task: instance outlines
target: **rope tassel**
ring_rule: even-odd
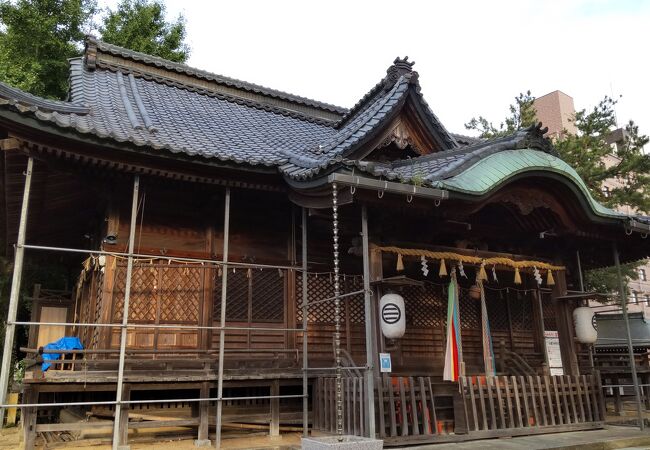
[[[478,276],[478,280],[481,281],[487,281],[488,279],[488,277],[485,269],[485,265],[483,264],[481,264]]]
[[[519,268],[515,268],[514,283],[515,284],[522,284],[522,281],[521,276],[519,270]]]
[[[555,285],[554,276],[553,278],[552,271],[550,270],[548,270],[547,275],[547,285],[551,286]]]
[[[396,268],[397,271],[403,271],[404,269],[403,259],[401,254],[398,254]]]
[[[445,261],[444,259],[441,259],[440,264],[439,275],[440,277],[447,276],[448,274],[446,266]]]

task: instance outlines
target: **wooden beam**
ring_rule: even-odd
[[[0,140],[0,149],[4,151],[16,150],[20,149],[21,145],[21,141],[15,138],[10,137],[5,139]]]

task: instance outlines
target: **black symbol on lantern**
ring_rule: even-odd
[[[382,318],[385,323],[390,324],[395,324],[400,320],[401,316],[401,310],[396,304],[392,303],[386,303],[382,308]]]
[[[597,320],[596,315],[593,315],[592,318],[592,326],[597,332]]]

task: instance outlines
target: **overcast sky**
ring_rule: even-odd
[[[606,95],[622,96],[617,107],[619,125],[634,119],[645,134],[650,134],[650,70],[650,0],[484,1],[362,1],[358,0],[296,1],[273,0],[259,1],[232,1],[166,0],[168,15],[175,16],[182,12],[187,22],[188,42],[192,49],[188,65],[346,107],[350,107],[382,78],[395,57],[408,55],[416,64],[425,98],[446,127],[452,132],[467,133],[463,125],[474,115],[483,115],[497,123],[506,115],[508,106],[519,92],[530,89],[536,97],[558,89],[573,97],[577,109],[591,108]],[[114,4],[115,0],[105,0],[103,4]]]

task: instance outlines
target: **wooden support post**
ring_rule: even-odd
[[[34,450],[35,446],[37,415],[37,409],[33,407],[21,408],[21,418],[24,436],[24,450]],[[38,403],[38,388],[35,386],[26,386],[24,392],[23,399],[23,403],[28,404],[34,404]]]
[[[226,187],[224,205],[223,247],[223,260],[221,302],[219,340],[218,373],[217,411],[216,426],[216,447],[221,449],[221,434],[223,401],[221,400],[223,395],[223,375],[224,357],[225,335],[226,312],[227,300],[227,287],[229,243],[230,207],[231,189]]]
[[[545,330],[544,325],[544,316],[541,295],[541,291],[538,289],[532,292],[531,301],[531,310],[535,351],[539,352],[545,355],[546,354],[545,350],[544,333]]]
[[[308,286],[307,271],[308,267],[307,254],[307,210],[302,207],[302,242],[301,253],[302,273],[301,277],[302,287],[302,326],[303,332],[302,339],[303,387],[302,393],[303,395],[303,436],[307,437],[309,433],[308,388],[308,329]],[[316,416],[316,404],[314,400],[312,403],[312,410]]]
[[[115,421],[118,427],[119,432],[118,435],[117,449],[121,450],[125,450],[129,449],[128,442],[128,419],[130,406],[127,403],[118,410],[116,407],[116,412]],[[122,401],[126,401],[130,400],[131,386],[125,383],[122,387]]]
[[[209,434],[209,401],[203,401],[198,403],[198,411],[199,423],[197,437],[194,443],[198,447],[209,447],[211,443],[208,436]],[[199,397],[202,398],[210,398],[210,382],[203,382],[201,385]]]
[[[133,258],[137,220],[137,212],[139,197],[140,180],[139,175],[135,175],[134,179],[132,201],[131,218],[130,222],[128,251],[123,313],[121,326],[120,345],[116,394],[116,404],[112,446],[113,450],[120,449],[124,450],[129,448],[127,445],[127,437],[128,429],[124,431],[120,429],[122,418],[121,412],[122,408],[121,402],[124,398],[124,396],[129,394],[129,388],[127,388],[126,395],[123,389],[123,384],[125,360],[125,353],[127,341],[127,332],[132,275],[134,258]],[[128,423],[128,411],[126,414],[126,420]]]
[[[617,275],[619,283],[619,293],[622,311],[625,327],[628,351],[630,362],[630,367],[633,385],[635,394],[636,404],[640,430],[644,430],[645,426],[645,420],[641,398],[640,391],[636,369],[636,363],[632,341],[629,321],[627,307],[627,295],[620,265],[620,259],[616,241],[613,244],[613,253],[615,266],[617,271]]]
[[[272,398],[270,400],[271,417],[269,433],[271,437],[278,437],[280,434],[280,398]],[[271,381],[270,394],[273,397],[280,396],[280,384],[278,379]]]
[[[18,233],[11,287],[9,301],[2,360],[3,362],[0,373],[0,405],[6,404],[7,395],[11,365],[10,363],[14,344],[15,332],[15,323],[17,316],[23,268],[25,238],[27,225],[29,198],[31,186],[34,158],[29,157],[27,165]],[[5,409],[0,407],[0,429],[4,423]]]
[[[567,294],[566,276],[564,271],[558,271],[556,274],[555,284],[551,295],[554,303],[563,368],[566,375],[578,375],[579,373],[577,358],[574,328],[572,315],[573,307],[573,303],[565,300],[559,302],[556,298]]]
[[[366,421],[365,428],[370,438],[375,438],[376,434],[375,413],[375,391],[374,387],[375,375],[375,365],[376,355],[375,336],[373,328],[373,324],[375,320],[370,289],[370,255],[368,231],[368,215],[366,205],[362,205],[362,236],[363,258],[363,267],[364,299],[366,350],[366,361],[367,367],[366,374],[366,402],[365,413]]]

